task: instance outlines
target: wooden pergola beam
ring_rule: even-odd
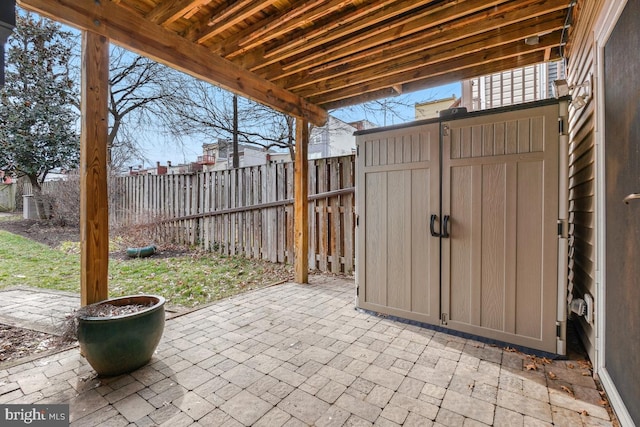
[[[309,132],[309,125],[307,121],[302,119],[296,119],[296,138],[294,172],[294,278],[295,282],[302,284],[308,282],[308,264],[309,242],[308,237],[309,233],[308,188],[308,154]]]
[[[107,180],[108,93],[109,69],[109,39],[95,33],[84,31],[82,41],[81,114],[80,182],[81,291],[81,306],[104,300],[108,297],[109,227]]]
[[[132,13],[110,1],[80,0],[18,0],[18,4],[26,9],[35,11],[44,16],[83,30],[94,32],[127,49],[203,80],[292,116],[303,118],[316,125],[321,126],[327,121],[327,111],[306,100],[213,53],[204,46],[196,44],[161,26],[152,23],[136,13]]]

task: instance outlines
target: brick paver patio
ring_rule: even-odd
[[[505,349],[355,311],[353,279],[311,275],[311,285],[284,284],[243,294],[167,320],[164,336],[150,364],[130,374],[111,378],[97,378],[76,348],[8,368],[0,366],[0,403],[70,403],[71,424],[75,426],[269,426],[483,426],[614,426],[586,363],[577,359],[548,361]],[[0,316],[7,305],[0,303]]]

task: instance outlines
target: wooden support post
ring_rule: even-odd
[[[294,179],[294,265],[295,282],[302,284],[308,283],[308,272],[309,232],[308,228],[309,224],[308,199],[308,159],[309,125],[307,120],[298,118],[296,121],[296,137]]]
[[[80,180],[80,227],[81,249],[81,306],[104,300],[108,297],[108,249],[109,245],[107,175],[108,94],[109,66],[109,42],[106,37],[84,30],[82,40],[81,115]]]

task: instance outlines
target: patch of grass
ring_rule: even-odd
[[[0,222],[9,221],[17,221],[23,218],[22,217],[22,216],[18,214],[14,213],[4,213],[0,215]]]
[[[44,245],[0,229],[0,288],[17,285],[22,285],[68,291],[79,291],[80,271],[80,260],[79,255],[70,255],[60,251],[54,250]]]
[[[142,258],[121,260],[111,259],[109,266],[109,297],[143,293],[163,295],[171,306],[193,307],[248,290],[269,285],[292,277],[291,267],[283,265],[237,257],[224,257],[211,253],[195,253],[190,255],[168,258]],[[53,249],[25,238],[0,230],[0,288],[19,285],[78,292],[80,288],[80,255],[75,251],[70,249],[76,246],[66,242],[58,249]]]
[[[290,267],[237,257],[221,257],[215,254],[207,253],[171,258],[156,259],[152,257],[127,260],[110,260],[110,293],[114,296],[139,293],[150,293],[164,296],[174,305],[192,307],[255,288],[268,285],[291,277]]]

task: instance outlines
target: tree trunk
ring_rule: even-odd
[[[51,205],[46,199],[42,192],[42,188],[36,176],[29,175],[28,177],[31,184],[32,190],[33,199],[35,203],[38,219],[43,220],[51,218]]]
[[[295,162],[295,132],[294,127],[295,119],[291,116],[287,116],[288,135],[288,139],[287,143],[292,162]]]

